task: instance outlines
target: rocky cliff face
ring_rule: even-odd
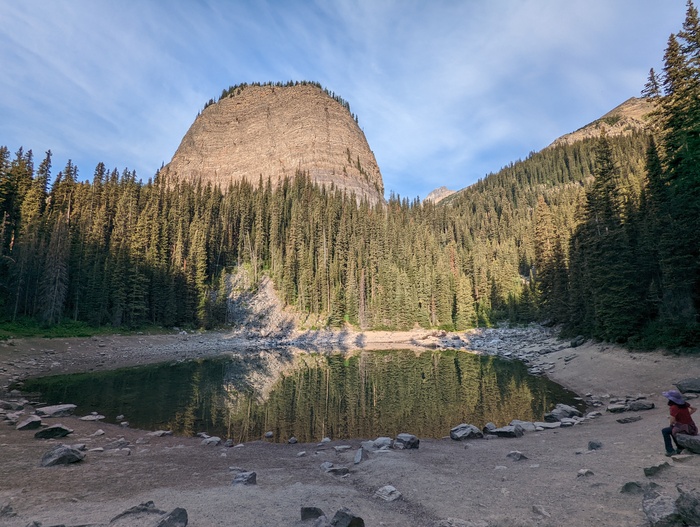
[[[574,132],[565,135],[555,140],[549,147],[565,144],[571,144],[589,138],[595,138],[600,136],[602,129],[609,136],[624,135],[642,129],[648,125],[650,114],[654,108],[652,100],[632,97],[600,118]]]
[[[432,201],[435,205],[441,201],[451,195],[457,191],[451,190],[444,186],[440,187],[432,191],[424,198],[423,202]]]
[[[211,182],[225,189],[230,183],[245,180],[256,186],[261,176],[265,182],[269,176],[273,185],[277,185],[285,177],[293,178],[298,171],[307,172],[312,180],[329,188],[332,183],[336,187],[368,199],[373,204],[383,200],[383,183],[379,167],[363,133],[348,109],[316,85],[297,85],[288,87],[270,86],[248,86],[235,90],[233,94],[205,108],[189,129],[171,161],[161,172],[170,177]]]

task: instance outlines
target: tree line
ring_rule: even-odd
[[[144,183],[130,170],[109,170],[100,162],[89,181],[80,181],[77,168],[70,162],[53,178],[50,151],[36,167],[32,151],[0,149],[0,315],[5,321],[28,317],[53,325],[66,317],[96,325],[137,327],[147,324],[210,327],[227,322],[226,300],[230,274],[246,265],[256,278],[268,273],[285,303],[334,327],[348,323],[364,329],[408,329],[414,326],[459,330],[504,320],[520,323],[536,320],[563,325],[565,332],[642,345],[696,346],[699,340],[700,284],[700,170],[698,136],[700,112],[700,34],[696,9],[690,1],[682,31],[670,37],[662,74],[651,73],[643,94],[656,104],[648,129],[550,147],[506,167],[436,205],[391,195],[386,204],[371,205],[335,188],[319,188],[303,172],[275,187],[261,177],[256,186],[242,181],[223,189],[206,184],[167,180],[161,173]]]

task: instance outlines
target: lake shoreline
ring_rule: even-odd
[[[90,453],[84,462],[66,467],[40,468],[36,463],[49,444],[32,438],[34,434],[3,427],[0,432],[3,455],[0,507],[9,503],[17,515],[3,519],[11,526],[24,527],[32,520],[53,524],[103,524],[123,510],[152,498],[160,509],[187,508],[192,526],[229,525],[233,517],[239,525],[294,525],[302,505],[321,507],[329,516],[344,505],[363,517],[366,525],[535,526],[642,525],[641,497],[618,492],[625,481],[654,481],[672,496],[677,482],[699,486],[700,455],[676,462],[653,478],[645,478],[643,468],[665,459],[659,430],[666,422],[665,400],[659,392],[672,388],[672,383],[699,374],[697,358],[666,355],[659,352],[635,353],[604,343],[587,342],[573,349],[547,328],[531,327],[452,334],[424,330],[398,333],[302,332],[275,338],[221,332],[148,336],[100,337],[84,339],[25,339],[0,344],[0,386],[12,380],[54,373],[104,370],[141,364],[274,350],[280,354],[304,353],[302,346],[315,353],[396,348],[420,350],[476,347],[476,352],[518,358],[526,353],[529,366],[544,368],[548,377],[574,392],[608,401],[616,397],[644,397],[657,405],[653,410],[634,413],[642,419],[625,425],[617,422],[619,416],[603,411],[602,417],[568,429],[525,434],[522,438],[459,442],[448,439],[421,440],[420,449],[370,456],[355,466],[351,459],[360,441],[334,441],[328,446],[272,444],[257,440],[235,449],[202,446],[201,439],[176,437],[150,438],[143,431],[97,422],[83,422],[74,417],[57,419],[74,430],[69,442],[97,446],[120,437],[131,443],[129,453]],[[253,487],[232,487],[230,465],[258,472],[258,484]],[[373,496],[375,490],[390,483],[404,495],[398,502],[388,503]],[[351,467],[348,477],[326,475],[318,466],[325,461]],[[505,457],[512,450],[522,451],[529,460],[515,463]],[[596,440],[604,445],[600,450],[588,451],[587,443]],[[105,431],[104,439],[91,436],[99,427]],[[580,478],[577,473],[588,468],[594,475]],[[334,446],[351,446],[350,452],[335,451]]]

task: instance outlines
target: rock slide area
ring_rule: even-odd
[[[700,455],[690,453],[665,458],[660,429],[667,424],[668,409],[661,393],[677,384],[693,402],[697,386],[687,380],[700,378],[698,358],[654,353],[633,353],[602,343],[559,341],[550,329],[535,327],[485,330],[454,334],[422,330],[400,333],[376,332],[288,332],[283,335],[262,337],[241,332],[193,334],[179,331],[169,335],[65,339],[26,339],[0,343],[0,453],[0,525],[14,527],[76,525],[305,526],[346,525],[439,527],[676,526],[699,525]],[[269,355],[269,360],[295,353],[387,349],[395,348],[426,349],[457,348],[525,361],[533,373],[545,375],[580,394],[588,407],[581,417],[560,405],[539,423],[513,422],[501,435],[483,423],[455,423],[442,439],[413,438],[409,422],[402,437],[353,439],[319,438],[318,444],[274,443],[264,439],[240,445],[199,437],[178,437],[163,431],[150,432],[101,422],[99,415],[76,416],[68,403],[55,408],[33,408],[19,395],[6,392],[10,382],[42,374],[112,369],[121,366],[231,354]]]

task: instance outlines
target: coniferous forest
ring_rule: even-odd
[[[74,319],[94,326],[139,327],[146,325],[212,327],[226,323],[227,276],[245,265],[257,277],[270,275],[282,300],[300,312],[320,314],[331,327],[348,323],[363,329],[408,329],[415,326],[460,330],[502,322],[548,321],[562,326],[565,334],[580,334],[639,347],[697,347],[700,342],[700,20],[691,2],[682,29],[668,40],[662,73],[651,72],[642,94],[655,102],[648,129],[548,148],[510,165],[436,205],[391,195],[387,203],[371,206],[332,188],[318,188],[302,173],[275,188],[261,177],[258,186],[240,182],[226,189],[166,179],[160,173],[144,183],[130,170],[111,170],[99,163],[90,178],[69,162],[55,174],[50,151],[35,159],[32,150],[0,148],[0,320],[36,319],[47,326]]]

